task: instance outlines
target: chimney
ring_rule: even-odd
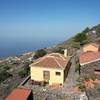
[[[67,49],[65,49],[64,52],[64,57],[67,58],[68,54]]]

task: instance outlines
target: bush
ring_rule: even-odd
[[[24,78],[27,74],[27,73],[24,69],[20,71],[18,72],[20,73],[18,73],[21,78]]]
[[[89,75],[85,75],[84,78],[87,82],[88,81],[90,80],[90,76]]]
[[[15,82],[15,85],[14,83],[11,89],[12,89],[12,90],[18,87],[19,83],[20,82]]]
[[[39,49],[41,50],[37,50],[35,53],[34,58],[36,59],[40,57],[42,57],[48,53],[43,49]]]
[[[5,70],[9,70],[11,68],[8,66],[4,66],[4,67]]]
[[[83,83],[79,83],[81,84],[78,84],[79,88],[82,92],[85,91],[85,85]]]
[[[21,78],[23,78],[29,75],[30,70],[29,65],[31,63],[26,62],[25,63],[22,70],[18,71],[20,72],[18,73]]]
[[[9,77],[13,75],[9,73],[4,69],[0,71],[0,84],[2,82]]]
[[[54,48],[53,51],[55,53],[59,53],[64,54],[64,49],[61,47],[57,47],[59,48]]]
[[[80,49],[80,45],[78,44],[73,44],[72,47],[79,49]]]
[[[78,70],[80,70],[80,64],[78,63],[76,63],[75,68],[76,72]]]
[[[81,42],[87,39],[87,37],[85,33],[79,33],[74,37],[74,41],[77,42]]]
[[[84,33],[88,33],[90,30],[91,29],[87,27],[83,32]]]

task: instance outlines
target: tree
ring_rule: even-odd
[[[53,52],[58,53],[64,54],[64,49],[61,47],[57,47],[59,48],[55,48],[54,47]]]
[[[18,73],[21,78],[23,78],[27,76],[27,73],[25,69],[22,70],[18,72],[20,73]]]
[[[12,74],[8,73],[6,69],[2,69],[4,70],[0,70],[0,83],[7,79],[8,78],[12,76]]]
[[[74,41],[77,42],[81,42],[87,39],[87,37],[85,33],[79,33],[74,37]]]
[[[41,50],[37,50],[35,53],[34,58],[36,59],[40,57],[42,57],[48,53],[43,49],[39,49]]]
[[[90,28],[87,27],[83,32],[84,33],[86,33],[90,31]]]
[[[23,78],[29,75],[30,69],[29,65],[30,63],[29,62],[25,62],[24,66],[23,67],[18,73],[21,78]]]

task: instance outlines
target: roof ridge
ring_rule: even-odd
[[[38,63],[45,59],[47,56],[43,56],[45,57],[41,57],[40,59],[36,59],[39,61],[34,62],[33,65]]]
[[[40,58],[35,61],[37,62],[33,62],[32,65],[38,64],[39,63],[48,58],[54,59],[54,60],[61,69],[62,65],[63,64],[60,64],[59,60],[63,60],[61,61],[63,62],[67,60],[65,59],[64,58],[61,54],[57,53],[53,53],[49,54],[48,54],[43,57]],[[57,54],[59,56],[53,55],[53,54]]]
[[[41,59],[36,59],[39,61],[34,62],[33,65],[38,63],[47,58],[47,57],[51,57],[54,58],[54,56],[47,55],[43,57],[39,58]]]
[[[60,63],[59,63],[55,57],[53,57],[56,62],[60,68],[61,67],[62,67]]]
[[[65,60],[63,56],[59,54],[58,55],[64,60]]]
[[[65,59],[64,58],[61,54],[57,53],[53,53],[49,55],[52,56],[52,54],[58,54],[64,61]],[[57,58],[58,58],[58,57],[57,56]]]

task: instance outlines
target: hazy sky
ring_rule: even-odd
[[[54,40],[63,40],[69,37],[77,32],[79,32],[88,26],[92,26],[100,23],[100,0],[0,0],[0,40],[2,37],[2,41],[4,39],[9,40],[9,39],[21,41],[28,39],[30,41],[31,39],[38,40],[46,40],[50,39]]]

